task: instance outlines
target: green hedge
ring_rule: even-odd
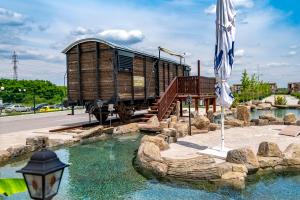
[[[291,94],[293,96],[299,99],[300,99],[300,92],[295,92]]]

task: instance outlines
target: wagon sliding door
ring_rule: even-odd
[[[82,96],[84,101],[92,101],[98,98],[97,91],[98,87],[97,86],[98,82],[97,84],[96,72],[97,74],[96,67],[96,43],[94,42],[85,42],[87,43],[82,43],[80,46],[80,59],[81,79],[81,90]]]
[[[118,57],[118,94],[119,100],[124,101],[128,101],[133,100],[133,89],[132,85],[133,77],[133,71],[134,55],[135,54],[123,51],[121,51],[119,49],[117,59]]]

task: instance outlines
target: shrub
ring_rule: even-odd
[[[286,100],[285,96],[275,96],[274,99],[275,105],[286,105],[287,104],[287,100]]]

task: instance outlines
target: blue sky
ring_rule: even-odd
[[[65,57],[61,52],[68,44],[78,39],[89,37],[97,37],[157,54],[157,47],[162,46],[182,53],[187,52],[186,62],[192,66],[192,73],[196,73],[196,62],[199,58],[202,64],[201,73],[208,76],[213,76],[213,57],[215,38],[214,12],[216,0],[168,0],[162,1],[138,0],[82,1],[77,0],[49,1],[28,0],[24,1],[14,0],[0,0],[0,77],[12,78],[11,53],[15,50],[19,56],[19,79],[48,79],[62,86],[65,69]],[[251,73],[259,73],[261,78],[266,81],[276,82],[282,87],[286,87],[288,82],[295,81],[300,81],[300,11],[300,6],[298,0],[234,0],[238,13],[237,17],[236,58],[231,83],[239,82],[242,71],[246,69]]]

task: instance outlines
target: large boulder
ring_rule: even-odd
[[[160,127],[161,129],[165,128],[169,128],[169,122],[167,121],[161,121],[160,123]]]
[[[10,153],[10,156],[14,158],[14,157],[18,157],[28,153],[31,152],[31,146],[27,145],[15,145],[10,147],[6,150]]]
[[[177,123],[178,119],[176,115],[171,115],[170,117],[170,121],[176,123]]]
[[[214,123],[210,123],[209,126],[209,131],[214,131],[220,128],[220,126],[219,125]]]
[[[210,131],[207,129],[201,129],[203,130],[198,129],[194,126],[191,126],[191,135],[202,134],[208,133]]]
[[[208,110],[206,115],[207,117],[210,121],[212,124],[214,121],[214,112],[212,110]]]
[[[261,143],[260,143],[257,154],[258,156],[269,157],[282,157],[283,155],[277,144],[272,142],[263,142]]]
[[[163,159],[162,158],[160,153],[160,149],[157,145],[152,142],[142,142],[138,150],[136,161],[137,165],[144,171],[148,172],[153,173],[158,176],[163,177],[167,174],[168,168],[167,164],[165,164]]]
[[[256,109],[259,110],[270,110],[272,108],[271,104],[265,103],[261,103],[257,105]]]
[[[284,155],[284,161],[287,165],[291,166],[300,165],[300,144],[294,143],[293,143],[289,145],[283,153]]]
[[[217,166],[214,159],[208,155],[199,155],[199,156],[191,158],[185,159],[173,159],[165,158],[166,162],[168,165],[168,169],[167,176],[171,178],[188,181],[201,180],[207,180],[220,179],[222,174],[220,171],[226,171],[224,170],[220,170],[220,167]],[[230,170],[225,170],[228,171]]]
[[[168,143],[164,140],[164,138],[156,136],[150,136],[146,135],[141,139],[141,143],[149,142],[153,143],[157,146],[158,146],[160,150],[165,150],[169,148],[169,147]]]
[[[282,118],[276,118],[276,120],[274,121],[269,121],[269,124],[272,125],[284,125],[284,122]]]
[[[138,133],[139,129],[139,127],[137,123],[129,123],[131,124],[122,125],[114,128],[113,133],[115,135],[130,134],[130,133],[133,134],[131,133],[135,134]]]
[[[175,123],[174,127],[177,131],[177,138],[179,137],[183,137],[187,135],[188,135],[189,130],[189,126],[188,124],[184,122],[181,122],[176,124]]]
[[[283,158],[277,157],[269,157],[257,156],[260,167],[261,168],[263,169],[268,168],[268,169],[277,167],[278,165],[282,165],[283,161]]]
[[[250,108],[249,110],[248,106],[243,105],[239,105],[238,107],[237,105],[237,119],[243,121],[244,123],[244,125],[249,125],[250,123]]]
[[[206,117],[202,115],[199,115],[197,116],[193,119],[192,124],[194,126],[198,129],[202,130],[204,129],[208,129],[210,122],[210,120]]]
[[[151,117],[147,122],[147,124],[154,126],[160,126],[160,123],[157,116],[155,115]]]
[[[146,124],[143,123],[139,124],[138,125],[139,130],[143,132],[156,133],[161,131],[163,129],[159,126],[154,126],[150,124]]]
[[[284,123],[295,123],[297,121],[296,117],[294,113],[288,113],[284,116],[283,121],[284,119]]]
[[[236,119],[228,119],[224,121],[224,124],[227,125],[234,127],[243,127],[244,125],[244,121],[243,121]]]
[[[30,137],[26,138],[26,145],[29,145],[31,147],[31,151],[34,151],[42,149],[43,145],[48,146],[49,146],[49,138],[46,136],[33,136],[35,137]]]
[[[258,100],[252,100],[252,104],[257,105],[262,103],[262,101]]]
[[[176,137],[177,133],[177,130],[174,128],[164,128],[161,133],[162,134],[163,134],[169,137]]]
[[[249,172],[256,172],[259,167],[259,163],[255,155],[251,149],[247,148],[239,148],[241,149],[236,149],[228,151],[226,159],[227,162],[239,164],[244,164],[247,168]]]
[[[10,156],[10,152],[9,152],[6,150],[0,150],[0,164],[5,162],[9,160]]]
[[[262,126],[269,125],[269,120],[265,119],[251,119],[251,123],[252,123],[257,126]]]
[[[267,114],[259,116],[259,119],[265,119],[269,121],[275,121],[278,119],[272,114]]]

